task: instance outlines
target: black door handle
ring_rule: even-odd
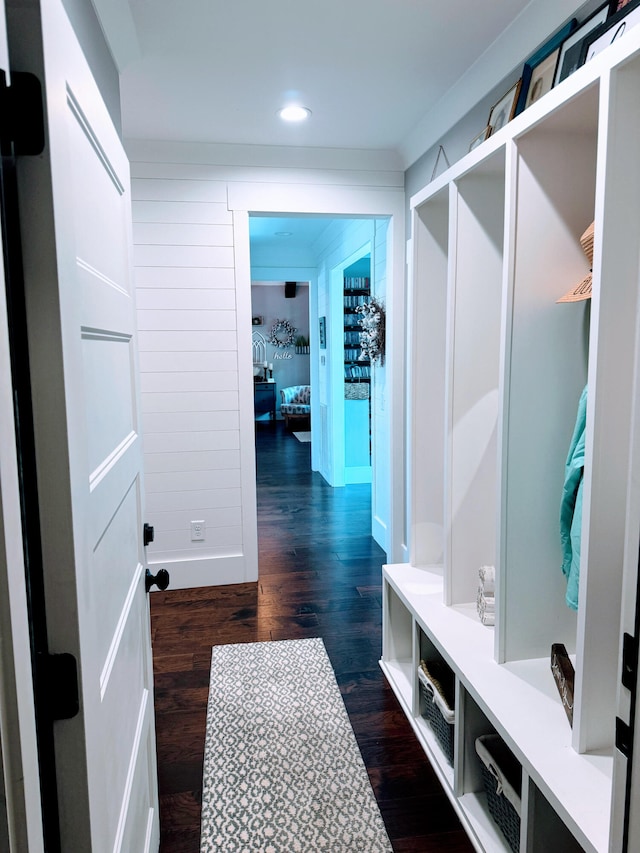
[[[170,579],[169,572],[165,569],[159,569],[156,575],[152,575],[149,569],[146,569],[145,584],[147,594],[155,583],[160,590],[166,590],[169,585]]]

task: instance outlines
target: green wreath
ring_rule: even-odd
[[[282,348],[286,348],[292,346],[294,342],[294,338],[296,329],[286,320],[276,320],[271,329],[268,342],[274,346]]]

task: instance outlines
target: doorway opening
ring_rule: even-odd
[[[386,370],[360,358],[358,316],[350,304],[355,297],[362,304],[372,295],[385,300],[387,275],[386,249],[389,218],[304,215],[287,216],[265,213],[249,214],[249,247],[252,297],[252,329],[268,341],[262,363],[254,364],[254,375],[265,369],[268,378],[274,378],[278,409],[284,377],[283,361],[296,370],[296,384],[310,386],[311,467],[334,488],[353,483],[368,485],[368,498],[371,503],[370,532],[383,549],[388,550],[389,473],[387,448],[382,446],[389,436],[384,405]],[[273,330],[272,323],[284,320],[294,327],[294,341],[287,357],[278,359],[278,353],[269,342]],[[306,340],[307,353],[296,354],[295,342],[299,329]],[[271,413],[256,411],[256,427],[262,430]],[[306,287],[306,317],[302,319],[298,294]],[[297,283],[296,297],[286,297],[287,282]],[[269,301],[278,308],[269,309]]]

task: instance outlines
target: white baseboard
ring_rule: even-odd
[[[216,557],[198,558],[176,561],[159,560],[157,563],[149,562],[149,569],[153,575],[160,568],[166,569],[170,575],[169,589],[183,589],[199,587],[225,585],[257,581],[257,570],[248,568],[246,558],[242,555]]]
[[[378,516],[374,516],[372,520],[372,536],[377,543],[384,550],[387,555],[387,560],[389,557],[389,550],[390,544],[388,541],[388,530],[386,525]]]

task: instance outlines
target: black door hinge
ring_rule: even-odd
[[[615,746],[628,760],[631,756],[633,743],[633,733],[631,727],[618,717],[616,717],[615,738]]]
[[[622,667],[621,680],[623,685],[633,693],[635,693],[637,681],[638,663],[638,643],[636,638],[625,632],[623,638],[622,661]]]
[[[42,657],[40,662],[42,678],[41,689],[44,695],[43,700],[51,720],[71,719],[79,713],[79,697],[77,663],[75,657],[69,653],[61,653],[59,654],[48,654]]]
[[[11,72],[11,86],[7,85],[5,72],[0,70],[0,141],[3,155],[37,155],[43,152],[45,141],[44,109],[41,83],[35,75],[25,72]]]

